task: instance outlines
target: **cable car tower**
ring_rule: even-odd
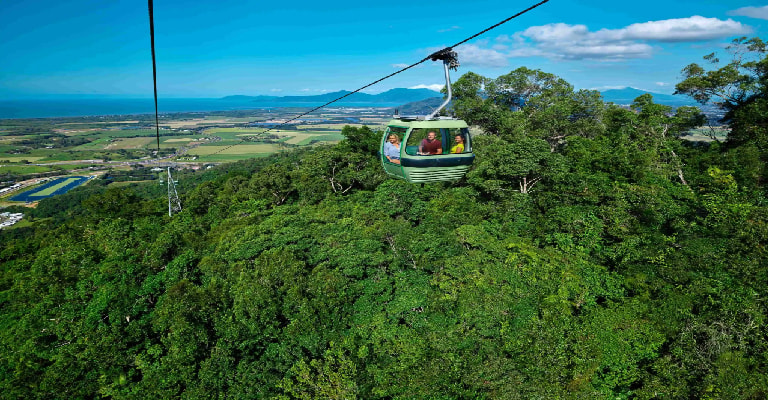
[[[170,165],[167,169],[168,199],[168,209],[169,217],[172,217],[173,212],[177,213],[182,211],[181,203],[175,185],[177,182],[172,178]]]

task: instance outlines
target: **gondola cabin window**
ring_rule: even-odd
[[[406,143],[406,153],[409,155],[441,155],[458,154],[471,152],[470,136],[467,128],[413,128]]]

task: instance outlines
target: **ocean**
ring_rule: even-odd
[[[154,103],[152,98],[136,99],[104,98],[92,99],[79,98],[81,99],[42,99],[0,100],[0,119],[35,118],[66,117],[141,114],[155,114]],[[159,98],[158,103],[159,113],[224,111],[275,108],[280,107],[299,107],[314,108],[324,103],[300,103],[278,102],[269,104],[262,102],[257,103],[252,100],[211,98]],[[398,103],[353,103],[340,101],[330,107],[397,107]]]

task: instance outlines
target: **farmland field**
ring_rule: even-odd
[[[182,142],[189,142],[197,140],[195,139],[197,138],[189,137],[181,137],[183,138],[178,138],[166,139],[163,143]]]
[[[114,139],[110,144],[106,145],[104,149],[112,150],[121,149],[136,149],[143,148],[149,144],[157,142],[155,137],[136,137],[134,138],[126,138]]]
[[[280,146],[273,144],[241,144],[226,149],[227,146],[217,146],[213,145],[207,146],[201,146],[190,150],[188,154],[193,155],[204,156],[219,152],[218,154],[227,155],[234,155],[251,154],[266,153],[268,154],[276,152],[280,150]]]
[[[11,143],[14,141],[21,139],[23,139],[23,136],[0,136],[0,143]]]
[[[207,116],[204,118],[191,118],[160,122],[162,125],[170,127],[174,129],[189,127],[189,128],[202,127],[209,125],[229,124],[236,123],[244,123],[251,122],[254,118],[239,118],[219,116]]]
[[[335,130],[340,131],[346,126],[358,127],[362,127],[364,124],[357,123],[353,123],[330,123],[322,124],[300,125],[295,126],[298,129],[320,129]]]
[[[304,111],[298,107],[268,110],[220,111],[208,114],[202,112],[174,113],[160,117],[160,154],[168,155],[177,149],[181,157],[187,155],[201,157],[195,163],[235,161],[253,157],[262,157],[290,148],[318,143],[333,143],[344,139],[340,132],[344,126],[357,127],[366,122],[375,131],[390,118],[381,111],[369,111],[331,110],[306,117],[295,125],[252,125],[273,121],[286,121]],[[130,160],[140,162],[156,156],[157,145],[153,116],[106,117],[102,116],[52,119],[0,121],[0,166],[13,166],[0,172],[15,175],[27,175],[74,168],[70,166],[50,165],[44,167],[25,164],[29,163],[42,164],[83,160],[96,165]],[[221,152],[217,152],[230,145],[237,145]],[[260,136],[270,127],[274,128],[265,135]],[[76,168],[88,167],[85,162]]]
[[[307,145],[314,141],[331,142],[343,140],[344,138],[341,134],[330,132],[316,132],[312,133],[297,133],[292,137],[285,142],[289,144],[303,145]]]
[[[94,140],[89,143],[86,143],[75,147],[71,150],[78,151],[84,151],[103,150],[110,142],[110,138],[98,138]]]
[[[198,156],[198,160],[195,162],[214,163],[223,163],[249,159],[267,157],[273,153],[262,153],[240,154],[229,154],[225,152],[220,153],[202,156]]]
[[[46,166],[24,165],[4,165],[0,167],[0,173],[11,173],[24,174],[35,173],[48,172],[54,169]]]
[[[20,162],[26,160],[30,162],[34,162],[41,159],[45,158],[46,157],[38,156],[12,156],[0,155],[0,162],[11,162],[9,163]]]
[[[244,137],[257,135],[261,133],[265,130],[260,128],[255,129],[237,128],[214,128],[212,129],[208,129],[204,132],[206,136],[213,136],[220,137],[224,141],[241,141]]]
[[[206,130],[206,133],[212,134],[225,133],[260,133],[264,131],[264,128],[211,128]]]
[[[721,127],[700,127],[693,130],[689,132],[687,136],[682,136],[681,138],[686,140],[710,142],[714,140],[723,141],[726,139],[729,131],[728,129]]]

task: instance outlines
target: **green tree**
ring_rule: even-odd
[[[513,192],[530,193],[541,180],[562,168],[562,157],[551,152],[547,142],[543,140],[529,138],[516,141],[510,143],[497,137],[483,136],[476,139],[477,147],[478,161],[476,165],[469,173],[467,177],[468,182],[484,192],[496,196],[504,197]]]
[[[380,147],[382,132],[372,130],[367,126],[358,127],[346,126],[342,128],[341,134],[347,139],[343,142],[353,151],[368,155],[375,156],[377,155]]]
[[[703,58],[717,69],[707,70],[698,64],[690,64],[683,69],[684,80],[676,85],[676,93],[687,94],[703,104],[712,101],[726,112],[723,120],[732,127],[728,135],[728,141],[731,145],[738,146],[751,143],[757,146],[765,156],[768,151],[768,60],[766,43],[757,37],[749,39],[743,37],[734,40],[728,49],[733,57],[728,63],[718,68],[720,61],[713,52]]]
[[[683,163],[675,151],[679,136],[688,130],[702,125],[705,121],[704,115],[695,107],[682,107],[672,116],[672,107],[654,103],[651,95],[647,93],[640,96],[633,101],[631,107],[637,114],[635,121],[635,138],[640,146],[640,150],[651,156],[654,160],[655,168],[663,170],[667,164],[674,170],[681,183],[687,186],[682,167]]]

